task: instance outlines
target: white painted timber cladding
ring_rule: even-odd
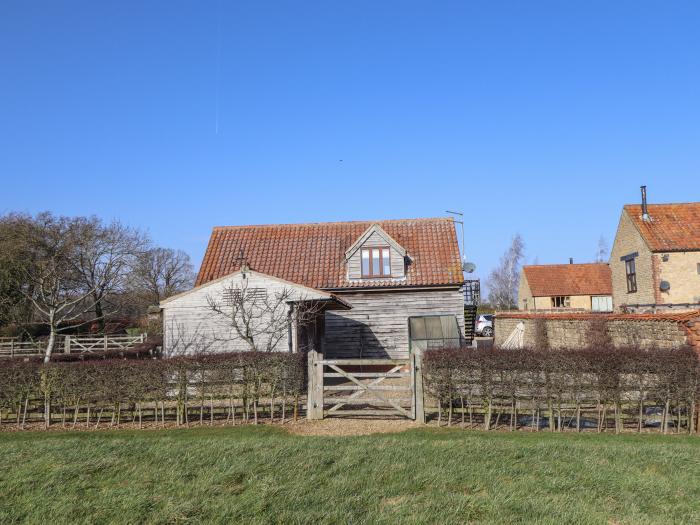
[[[435,290],[407,291],[338,293],[337,295],[352,305],[352,309],[347,311],[326,311],[325,324],[325,351],[327,356],[335,358],[350,357],[396,358],[400,359],[409,358],[408,318],[412,316],[429,315],[455,315],[460,328],[460,333],[464,334],[464,307],[463,296],[460,290]]]
[[[181,295],[163,304],[164,351],[183,350],[189,343],[188,354],[200,350],[202,346],[206,346],[205,350],[214,352],[251,350],[248,344],[239,337],[227,319],[211,310],[207,297],[213,297],[217,302],[221,302],[224,291],[234,286],[241,287],[242,277],[239,272],[229,277],[218,280]],[[293,299],[311,299],[328,297],[310,289],[264,276],[253,272],[247,272],[248,288],[265,288],[271,297],[275,293],[280,293],[285,289],[289,290]],[[278,342],[275,351],[290,351],[289,333]]]
[[[348,277],[351,280],[368,280],[362,278],[361,267],[361,259],[362,247],[388,246],[390,249],[392,280],[405,280],[405,264],[404,257],[393,247],[378,233],[374,231],[362,245],[350,258],[347,263]],[[390,279],[384,278],[378,280],[386,281]]]

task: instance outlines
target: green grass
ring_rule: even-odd
[[[311,523],[465,523],[681,523],[700,522],[700,439],[687,437],[506,433],[488,433],[426,429],[394,434],[337,438],[292,436],[274,427],[219,428],[165,431],[122,431],[91,433],[29,433],[0,435],[0,523],[178,523],[182,522]]]

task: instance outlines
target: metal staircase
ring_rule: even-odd
[[[471,345],[475,336],[475,325],[477,317],[477,309],[480,302],[480,280],[466,280],[464,284],[464,311],[465,331],[464,335],[466,344]]]

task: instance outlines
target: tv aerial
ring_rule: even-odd
[[[462,258],[461,267],[463,272],[468,273],[473,273],[476,269],[475,263],[467,261],[465,253],[466,250],[465,245],[465,236],[464,219],[464,214],[461,212],[446,210],[446,213],[451,214],[453,222],[461,225],[462,235],[462,241],[461,245],[462,255],[461,260]],[[457,218],[458,215],[459,221]]]

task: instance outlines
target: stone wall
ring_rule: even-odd
[[[700,252],[676,252],[672,253],[657,253],[653,254],[655,265],[658,269],[658,282],[664,280],[670,282],[670,289],[664,292],[658,291],[658,303],[669,304],[700,303],[700,272],[698,266],[700,262]]]
[[[524,326],[524,347],[536,347],[535,335],[538,319],[545,323],[550,348],[582,348],[588,346],[591,336],[592,327],[603,326],[613,344],[618,347],[627,346],[639,346],[645,348],[677,348],[687,344],[693,345],[700,353],[700,311],[666,314],[547,314],[504,312],[496,314],[494,326],[495,332],[494,346],[501,346],[521,321]]]
[[[652,304],[656,302],[655,287],[656,277],[654,273],[652,254],[639,232],[625,210],[623,209],[609,261],[612,277],[614,307],[616,310],[627,304]],[[639,253],[635,260],[637,292],[628,293],[627,286],[625,262],[619,259],[634,252]]]

